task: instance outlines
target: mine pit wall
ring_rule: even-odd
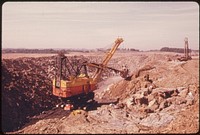
[[[29,117],[40,113],[45,110],[49,110],[59,102],[58,98],[52,95],[52,85],[51,78],[54,72],[50,70],[54,64],[54,57],[43,57],[39,58],[29,58],[7,59],[2,59],[2,97],[1,102],[2,108],[2,131],[5,132],[12,131],[16,130],[22,126],[27,122]]]
[[[52,94],[52,81],[55,69],[55,55],[50,57],[40,57],[36,58],[30,57],[25,57],[13,59],[2,59],[2,97],[1,101],[2,109],[2,131],[7,132],[14,131],[20,128],[26,123],[28,122],[28,118],[35,115],[39,114],[44,111],[49,110],[57,104],[60,103],[60,100]],[[100,63],[101,59],[97,60],[92,57],[87,58],[81,55],[79,56],[69,56],[68,58],[71,60],[79,59],[79,62],[89,61],[94,62]],[[105,71],[103,75],[105,77],[109,76],[111,72]],[[88,70],[89,73],[93,72],[96,70],[93,68]]]

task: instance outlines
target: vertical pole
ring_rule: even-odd
[[[188,46],[188,38],[186,36],[185,41],[185,55],[186,59],[188,59],[188,55],[189,51]]]

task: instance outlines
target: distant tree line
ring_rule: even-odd
[[[117,48],[117,50],[122,51],[140,51],[140,50],[132,48]],[[108,50],[110,50],[109,48]]]
[[[2,53],[57,53],[61,51],[66,54],[72,52],[82,52],[86,53],[93,52],[96,50],[82,49],[18,49],[8,48],[4,48],[3,50],[2,48]],[[174,48],[164,47],[160,49],[160,51],[167,52],[171,52],[184,53],[184,48]],[[139,49],[129,48],[119,48],[116,50],[123,51],[135,51],[139,52],[140,51]],[[110,48],[108,49],[98,48],[97,51],[109,51],[110,49]],[[189,52],[193,51],[194,52],[199,52],[199,50],[193,50],[189,49]]]
[[[57,53],[61,51],[64,53],[75,52],[90,52],[87,50],[83,50],[69,49],[12,49],[8,48],[10,49],[6,48],[8,49],[2,49],[2,53]]]
[[[2,53],[53,53],[51,54],[57,53],[61,51],[66,54],[66,53],[75,52],[82,52],[86,53],[98,51],[109,51],[110,49],[111,48],[107,49],[103,48],[91,49],[33,49],[17,48],[18,49],[12,48],[4,48],[3,50],[2,48]],[[139,51],[138,49],[130,48],[119,48],[116,50],[123,51]]]
[[[140,50],[132,48],[117,48],[118,51],[140,51]],[[106,49],[104,48],[97,48],[97,51],[100,51],[105,52],[110,50],[111,48]]]
[[[160,49],[160,51],[167,52],[171,52],[184,53],[184,48],[174,48],[164,47]],[[191,52],[191,49],[189,49],[189,52]]]
[[[119,50],[132,51],[140,51],[138,49],[130,48],[120,48]]]

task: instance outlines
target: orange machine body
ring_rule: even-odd
[[[60,87],[55,85],[55,78],[53,81],[53,94],[56,96],[65,98],[75,96],[81,94],[88,94],[88,93],[93,91],[97,89],[97,84],[92,78],[84,77],[77,77],[70,80],[61,80],[60,83]]]

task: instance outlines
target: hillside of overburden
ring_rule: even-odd
[[[19,133],[25,134],[34,133],[50,134],[87,133],[176,133],[197,133],[199,130],[199,58],[194,55],[192,60],[186,61],[177,61],[177,53],[171,53],[134,52],[130,53],[116,53],[109,63],[108,66],[118,69],[124,64],[129,68],[130,79],[125,80],[111,71],[106,70],[102,76],[102,80],[99,84],[99,88],[95,92],[95,99],[97,102],[90,111],[81,111],[78,113],[75,111],[70,112],[54,106],[60,102],[58,98],[52,95],[52,81],[54,70],[55,56],[32,58],[34,57],[12,58],[2,60],[2,129],[4,133],[18,134]],[[70,56],[70,59],[78,58],[80,60],[99,63],[102,61],[104,54],[98,55],[87,55],[86,56],[80,55],[76,56]]]

